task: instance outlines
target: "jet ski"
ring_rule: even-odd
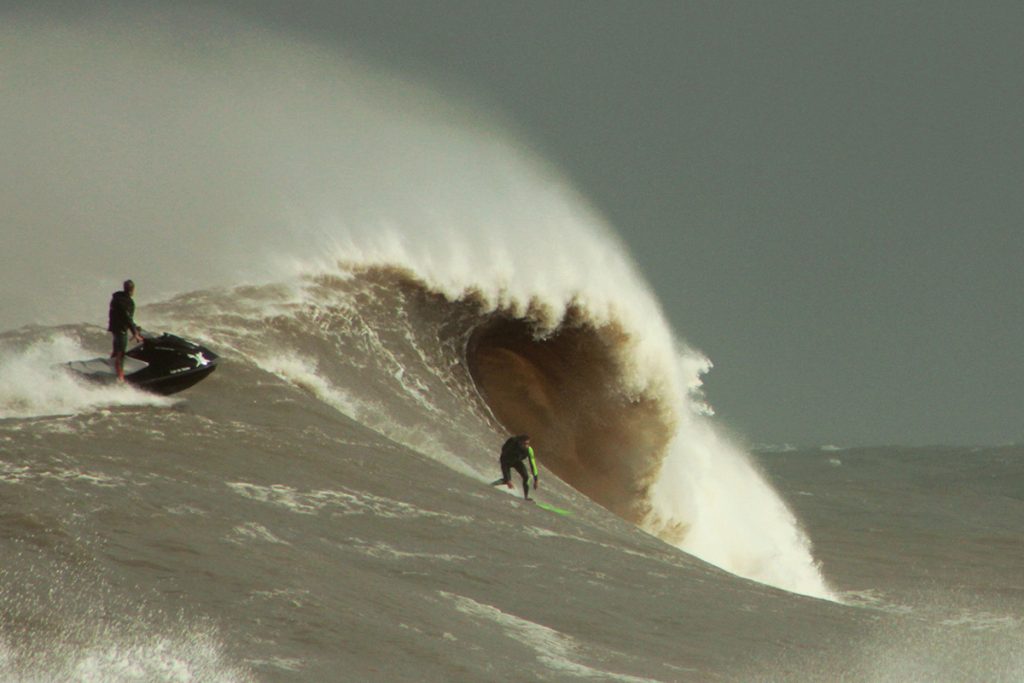
[[[215,370],[219,361],[219,356],[203,346],[167,332],[156,337],[141,331],[143,342],[126,351],[123,366],[126,382],[148,391],[163,395],[174,394],[190,387],[202,380]],[[71,361],[66,364],[68,369],[89,380],[105,383],[112,383],[118,380],[113,358],[95,358],[89,360]]]

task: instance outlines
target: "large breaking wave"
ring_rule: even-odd
[[[9,264],[1,276],[0,327],[86,320],[99,321],[112,284],[129,275],[137,279],[141,303],[169,300],[145,309],[146,315],[237,349],[244,357],[311,391],[334,407],[469,476],[492,478],[490,455],[466,456],[461,433],[484,424],[533,433],[544,465],[594,500],[659,537],[732,572],[801,593],[830,597],[798,522],[744,454],[715,428],[699,391],[708,360],[678,339],[619,238],[562,177],[494,121],[496,117],[323,48],[217,16],[131,14],[118,22],[94,17],[59,25],[11,13],[0,32],[0,59],[13,76],[2,81],[0,120],[11,144],[0,167],[0,199],[8,208]],[[25,405],[25,397],[13,396],[2,406]]]

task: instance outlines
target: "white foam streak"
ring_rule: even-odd
[[[70,639],[41,656],[24,657],[16,648],[0,641],[0,675],[6,681],[22,683],[49,683],[55,681],[102,681],[106,683],[135,683],[141,681],[157,683],[184,683],[200,680],[221,683],[243,683],[255,680],[249,672],[226,661],[222,645],[207,633],[177,634],[173,636],[147,635],[140,633],[108,633],[100,627],[91,627],[96,633],[86,633],[97,641],[85,644]],[[82,631],[87,632],[90,627],[83,627]]]
[[[128,385],[101,385],[78,380],[60,364],[67,361],[92,357],[98,354],[80,348],[77,343],[65,336],[55,336],[22,349],[0,348],[0,418],[25,418],[75,414],[107,407],[151,405],[165,406],[173,404],[173,400],[140,391]]]
[[[637,677],[594,668],[582,663],[583,647],[573,638],[543,625],[510,614],[490,605],[484,604],[463,596],[440,592],[441,596],[452,601],[458,611],[482,623],[485,629],[489,623],[502,629],[509,638],[534,651],[538,660],[561,677],[566,677],[620,681],[628,683],[652,683],[652,679]]]

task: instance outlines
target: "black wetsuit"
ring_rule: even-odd
[[[124,291],[113,292],[109,308],[108,329],[113,335],[113,354],[125,353],[127,347],[128,333],[137,334],[138,329],[134,321],[135,304],[130,295]]]
[[[515,469],[520,475],[523,481],[524,497],[529,499],[529,476],[524,461],[529,460],[533,476],[536,477],[538,473],[532,448],[526,445],[521,437],[514,436],[509,438],[503,445],[500,458],[500,463],[502,474],[502,481],[507,484],[511,481],[511,470]]]

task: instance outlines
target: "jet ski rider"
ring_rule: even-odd
[[[134,282],[129,279],[124,281],[122,291],[113,292],[109,307],[108,330],[113,334],[113,349],[110,357],[114,359],[115,367],[119,381],[125,381],[123,365],[125,353],[127,349],[128,334],[130,331],[133,341],[142,342],[143,338],[138,327],[134,321],[135,304],[132,297],[135,289]]]

